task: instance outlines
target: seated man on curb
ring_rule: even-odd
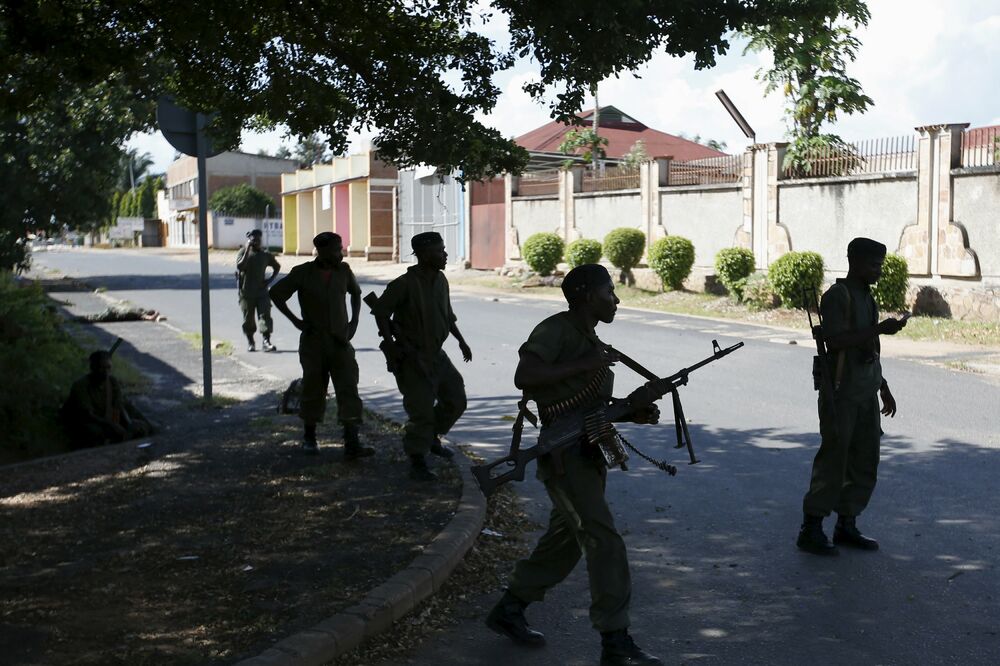
[[[102,350],[93,352],[89,357],[90,373],[73,383],[69,396],[59,412],[74,449],[83,448],[123,441],[152,434],[153,428],[138,410],[125,398],[120,382],[111,375],[111,353]]]

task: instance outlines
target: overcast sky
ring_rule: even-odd
[[[996,62],[1000,62],[1000,1],[984,0],[868,0],[872,16],[869,26],[857,34],[862,43],[857,61],[848,69],[875,103],[865,115],[844,117],[830,129],[848,140],[907,135],[918,125],[969,121],[973,127],[1000,123],[1000,89]],[[696,135],[727,142],[729,152],[740,152],[748,143],[713,94],[720,88],[726,91],[754,129],[759,142],[775,141],[783,139],[782,100],[777,92],[765,98],[762,85],[753,74],[768,61],[768,54],[743,54],[744,43],[736,41],[713,69],[695,72],[691,58],[676,59],[659,53],[639,71],[600,83],[599,104],[615,106],[650,127],[673,134]],[[531,61],[522,61],[513,69],[498,76],[496,82],[503,92],[497,106],[485,121],[510,137],[522,134],[549,121],[545,108],[532,102],[520,87],[537,73]],[[129,145],[154,155],[156,171],[164,171],[175,153],[158,133],[135,136]],[[282,143],[294,144],[278,132],[259,135],[244,133],[242,150],[252,153],[264,148],[272,152]],[[502,44],[507,33],[504,22],[495,21],[484,30]],[[368,137],[359,134],[352,143],[352,150],[364,149]]]

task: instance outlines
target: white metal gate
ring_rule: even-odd
[[[465,244],[465,210],[464,193],[460,183],[451,176],[439,176],[434,169],[412,169],[398,172],[400,184],[398,194],[399,215],[398,219],[400,252],[399,257],[401,262],[408,263],[415,260],[411,253],[410,242],[414,235],[429,231],[436,231],[443,237],[449,256],[449,263],[461,262],[466,255]]]

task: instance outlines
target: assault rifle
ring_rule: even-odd
[[[472,471],[483,493],[488,497],[501,485],[512,480],[523,481],[527,464],[540,456],[558,451],[578,443],[585,432],[585,422],[591,412],[603,410],[603,417],[612,423],[623,420],[629,415],[649,407],[668,393],[673,393],[678,442],[677,448],[687,445],[691,464],[697,463],[680,403],[678,388],[687,384],[690,373],[739,349],[745,343],[739,342],[724,349],[713,339],[713,355],[666,378],[651,378],[623,399],[613,401],[609,404],[603,404],[586,413],[581,410],[567,414],[557,419],[542,430],[535,446],[525,449],[519,448],[520,434],[516,434],[508,455],[493,462],[472,467]],[[630,367],[639,365],[622,355],[623,362]],[[498,468],[507,470],[494,475]],[[648,372],[644,370],[640,373],[646,376]]]
[[[385,358],[387,371],[394,374],[399,370],[399,359],[393,356],[388,349],[388,344],[395,344],[406,356],[417,353],[401,334],[395,323],[389,318],[388,323],[388,329],[383,331],[383,326],[379,324],[379,319],[375,312],[379,297],[373,292],[369,292],[363,299],[364,303],[368,305],[376,319],[379,336],[383,338],[379,346]],[[428,375],[424,360],[418,357],[417,364]]]

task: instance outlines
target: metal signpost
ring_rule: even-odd
[[[207,208],[208,204],[207,187],[206,159],[222,152],[213,148],[211,140],[204,130],[212,118],[204,114],[192,112],[179,106],[170,97],[161,97],[157,107],[157,122],[161,132],[170,144],[180,152],[197,158],[198,186],[198,217],[201,283],[202,346],[204,399],[211,400],[212,394],[211,338],[208,249]]]

